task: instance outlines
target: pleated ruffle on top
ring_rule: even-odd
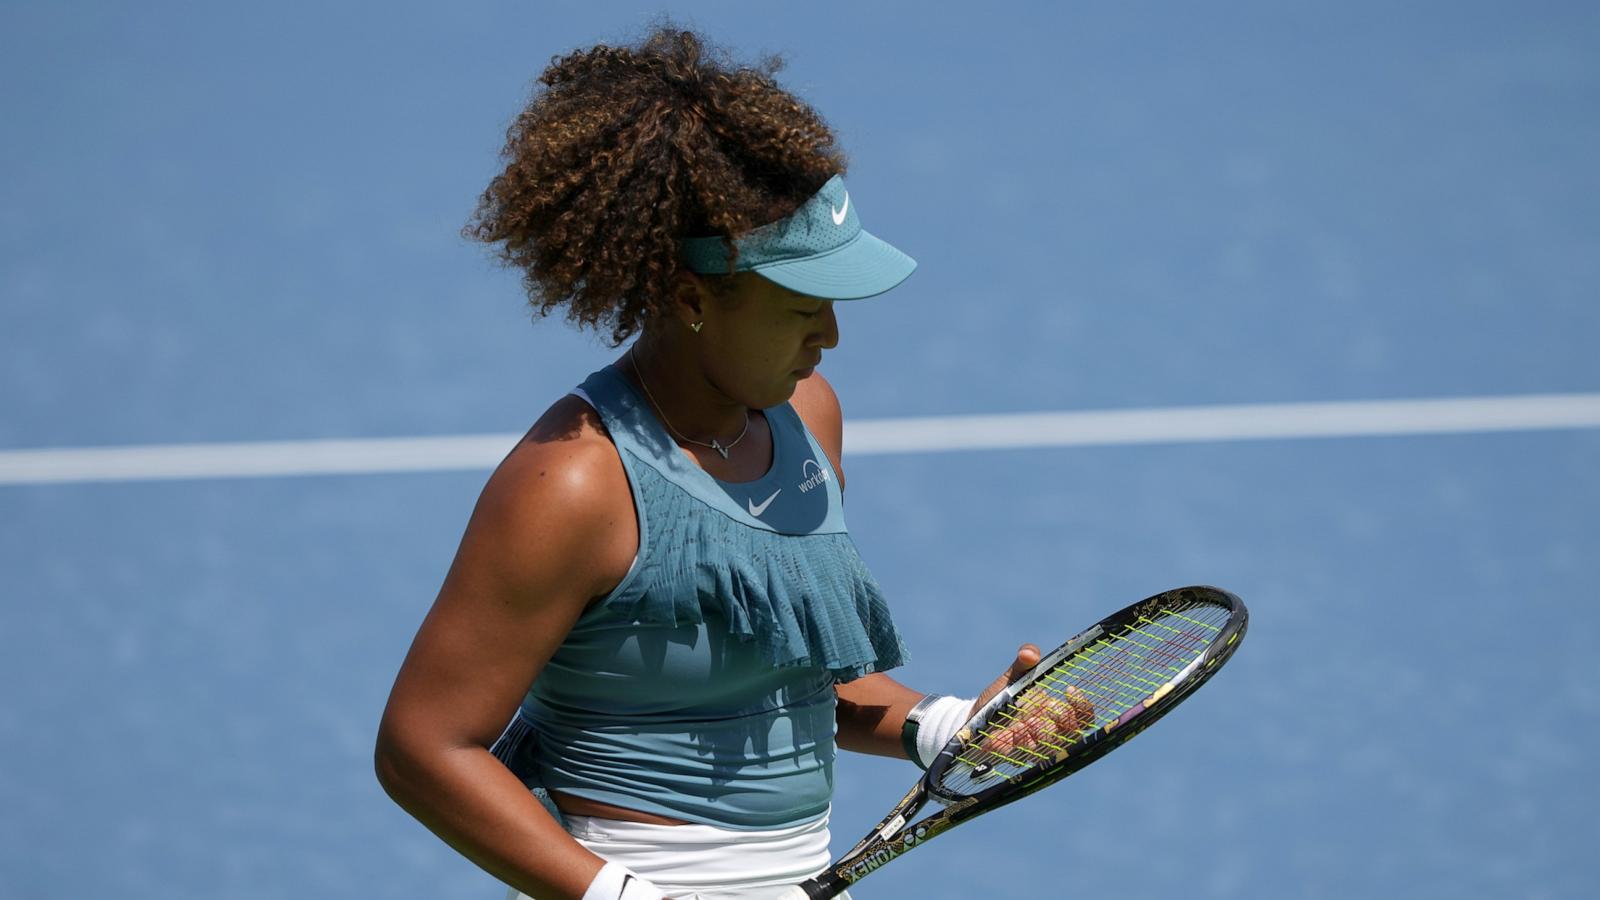
[[[876,581],[872,578],[847,531],[787,535],[745,525],[669,480],[643,459],[627,467],[642,509],[643,549],[633,572],[608,599],[584,615],[585,622],[620,621],[649,625],[726,627],[729,635],[753,645],[764,662],[776,667],[807,666],[824,669],[841,682],[901,665],[909,657]]]

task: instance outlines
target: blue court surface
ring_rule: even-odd
[[[617,351],[556,321],[529,322],[518,279],[456,234],[492,175],[505,129],[551,56],[600,41],[625,41],[665,10],[752,58],[785,53],[784,82],[829,117],[851,157],[849,183],[864,224],[921,261],[913,279],[885,298],[839,306],[842,343],[822,364],[852,419],[890,436],[913,415],[982,431],[977,447],[846,445],[849,526],[906,633],[914,659],[895,676],[919,689],[971,695],[1002,670],[1021,641],[1051,645],[1117,607],[1178,584],[1222,585],[1251,605],[1251,633],[1230,666],[1154,730],[1050,791],[965,826],[864,881],[856,898],[1580,898],[1600,891],[1593,765],[1599,753],[1600,363],[1600,8],[1585,3],[1017,4],[847,3],[58,4],[10,2],[0,10],[0,685],[0,898],[501,898],[505,890],[388,801],[372,774],[372,740],[392,680],[494,461],[545,407]],[[204,469],[240,442],[300,460],[322,441],[486,436],[464,463],[380,465],[375,443],[345,447],[361,464],[270,473]],[[837,765],[834,850],[846,850],[915,780],[911,764],[844,754]],[[1378,419],[1388,400],[1492,399],[1469,424],[1422,434],[1391,426],[1300,428],[1292,405],[1347,400]],[[1043,419],[965,420],[958,416],[1118,411],[1153,426],[1156,437],[1028,441]],[[1167,426],[1240,403],[1289,425],[1266,437]],[[115,465],[138,447],[166,460],[205,444],[168,474]],[[1546,394],[1565,397],[1567,419],[1516,419]],[[110,454],[60,475],[85,447]]]

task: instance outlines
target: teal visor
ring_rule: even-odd
[[[792,291],[822,299],[845,300],[867,298],[887,291],[906,279],[916,269],[916,260],[861,228],[856,208],[840,176],[834,176],[809,200],[788,217],[754,229],[735,239],[738,255],[732,271],[752,271]],[[681,259],[692,272],[729,275],[728,253],[722,237],[697,237],[681,240]]]

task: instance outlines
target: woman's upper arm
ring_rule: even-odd
[[[500,734],[543,665],[557,649],[590,600],[607,592],[628,568],[638,541],[627,480],[614,449],[605,438],[572,433],[561,439],[540,440],[538,426],[498,467],[481,495],[437,599],[421,625],[397,677],[379,730],[378,751],[409,755],[443,747],[489,746]]]
[[[827,454],[838,477],[840,489],[844,490],[845,476],[841,465],[843,430],[842,411],[836,393],[820,372],[815,372],[798,382],[790,403]]]

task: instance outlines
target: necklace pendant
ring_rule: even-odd
[[[710,443],[711,448],[718,452],[725,460],[729,458],[729,449],[724,447],[718,442],[714,438]]]

